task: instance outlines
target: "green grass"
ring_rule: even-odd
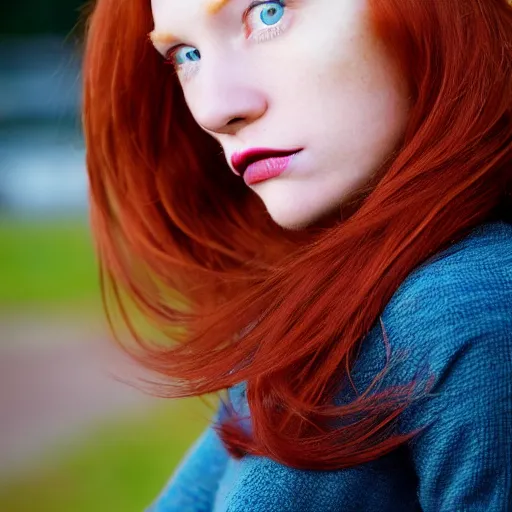
[[[22,308],[65,310],[87,307],[99,310],[99,290],[97,270],[88,224],[82,219],[49,220],[33,221],[1,218],[0,223],[0,304],[1,309]]]
[[[42,468],[0,489],[0,510],[7,512],[141,512],[157,495],[188,448],[204,428],[211,413],[198,399],[170,403],[141,418],[115,422],[97,429],[73,450],[68,449],[59,456],[43,461]]]
[[[156,496],[187,449],[204,428],[211,413],[199,400],[173,402],[165,401],[161,407],[147,414],[126,418],[98,426],[86,436],[61,446],[42,459],[42,464],[25,475],[0,486],[0,512],[141,512]],[[32,221],[7,219],[0,219],[0,311],[4,313],[11,311],[37,315],[58,314],[69,320],[69,314],[101,313],[101,309],[96,264],[87,222],[83,219],[49,220]]]

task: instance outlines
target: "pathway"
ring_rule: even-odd
[[[69,443],[79,434],[98,422],[123,412],[152,406],[158,401],[143,394],[132,387],[115,379],[115,375],[126,377],[131,372],[127,362],[100,328],[71,321],[67,323],[53,321],[9,319],[3,318],[0,322],[0,477],[4,478],[24,469],[41,454],[56,445]]]

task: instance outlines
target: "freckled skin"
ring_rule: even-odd
[[[282,21],[283,32],[268,40],[258,41],[244,38],[241,14],[250,0],[231,0],[219,17],[211,18],[204,13],[204,0],[152,0],[155,27],[158,31],[178,34],[184,43],[200,50],[201,60],[191,77],[179,72],[187,104],[198,124],[223,145],[228,162],[233,152],[253,147],[288,148],[305,148],[281,176],[250,186],[259,195],[275,222],[288,229],[298,229],[332,215],[358,189],[367,184],[396,146],[404,132],[409,110],[408,91],[382,44],[370,30],[368,0],[289,0]],[[253,33],[263,28],[260,21]]]

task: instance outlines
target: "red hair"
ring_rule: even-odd
[[[273,223],[260,200],[228,168],[219,145],[196,124],[185,104],[178,80],[147,40],[153,25],[149,0],[99,0],[90,20],[85,60],[84,119],[90,187],[91,220],[98,252],[106,307],[117,306],[137,343],[127,349],[139,362],[162,376],[157,392],[175,398],[219,392],[246,380],[253,432],[245,432],[236,421],[226,420],[218,430],[226,446],[235,457],[242,453],[260,454],[296,468],[324,469],[343,468],[373,460],[398,447],[417,432],[393,436],[390,427],[409,402],[417,382],[373,396],[360,395],[348,408],[331,406],[345,375],[349,377],[357,349],[403,280],[426,259],[468,233],[473,227],[506,211],[512,158],[512,9],[506,0],[421,1],[415,0],[369,0],[374,31],[387,46],[409,84],[413,103],[403,141],[376,181],[352,199],[353,213],[330,227],[313,226],[300,232],[285,231]],[[128,312],[132,303],[163,336],[164,343],[148,339]],[[331,424],[355,417],[365,418],[355,425],[336,429]]]

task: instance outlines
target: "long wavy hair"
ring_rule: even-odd
[[[149,0],[98,0],[89,20],[84,69],[84,121],[90,189],[91,224],[98,254],[104,301],[111,321],[115,313],[130,330],[129,342],[122,342],[131,355],[156,374],[154,393],[175,398],[223,393],[236,384],[245,382],[253,429],[244,429],[234,413],[216,427],[226,447],[235,458],[245,454],[262,455],[292,467],[315,469],[344,468],[376,459],[407,441],[418,432],[394,435],[390,427],[411,401],[417,382],[373,395],[362,394],[346,407],[334,403],[344,377],[350,377],[358,348],[399,286],[415,268],[483,222],[510,212],[509,192],[512,175],[512,9],[507,0],[460,0],[454,1],[370,0],[372,28],[385,44],[409,86],[412,106],[402,141],[371,183],[351,198],[352,212],[329,225],[314,225],[299,231],[283,230],[271,220],[261,201],[229,170],[220,146],[195,123],[186,105],[176,76],[152,47],[147,36],[153,27]]]

